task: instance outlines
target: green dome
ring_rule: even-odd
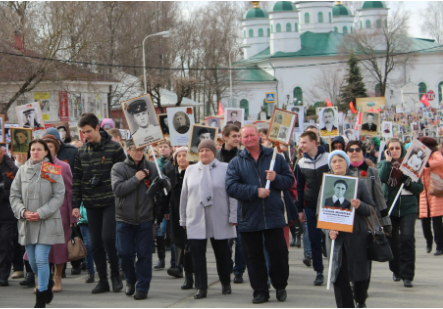
[[[365,1],[363,4],[362,9],[375,9],[386,8],[382,1]]]
[[[262,18],[268,18],[268,13],[264,10],[260,8],[251,8],[245,15],[245,19]]]
[[[333,7],[333,16],[348,16],[350,15],[348,10],[345,5],[339,4],[338,4]]]
[[[280,1],[276,2],[273,8],[273,12],[288,11],[294,11],[294,5],[289,1]]]

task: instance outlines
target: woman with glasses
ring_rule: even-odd
[[[413,182],[410,177],[403,174],[399,168],[403,161],[406,151],[399,139],[392,138],[388,140],[384,154],[386,159],[380,162],[378,166],[380,179],[382,183],[382,187],[388,208],[393,207],[390,217],[392,224],[392,231],[391,246],[394,258],[389,264],[390,269],[393,273],[393,280],[396,281],[404,280],[404,287],[413,287],[412,283],[415,273],[415,222],[418,212],[418,204],[419,196],[423,189],[423,185],[420,178],[418,182]],[[405,184],[394,206],[392,205],[399,190],[402,184]]]

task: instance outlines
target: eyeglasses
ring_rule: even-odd
[[[354,151],[358,153],[362,151],[362,149],[360,148],[350,148],[349,147],[348,152],[353,153]]]
[[[399,150],[402,148],[398,147],[391,147],[388,149],[392,151],[393,150]]]

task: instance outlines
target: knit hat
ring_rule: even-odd
[[[46,135],[51,135],[56,139],[59,141],[61,141],[60,135],[59,131],[55,128],[51,127],[51,128],[46,129],[45,136],[46,138]]]
[[[215,143],[213,140],[208,140],[209,139],[205,140],[202,140],[204,141],[200,142],[198,147],[198,151],[203,148],[206,148],[210,150],[214,153],[214,156],[217,156],[216,144]]]
[[[372,140],[373,144],[377,147],[381,146],[380,145],[380,139],[376,137],[373,137]]]
[[[426,146],[432,151],[434,151],[439,150],[435,147],[437,146],[437,142],[434,138],[428,137],[422,137],[418,140]]]
[[[176,162],[176,157],[179,152],[187,152],[188,150],[189,149],[185,146],[184,146],[177,148],[174,153],[173,156],[173,162]]]
[[[53,142],[56,152],[57,153],[58,153],[60,149],[60,145],[57,139],[51,134],[44,135],[42,139],[46,142]]]
[[[347,167],[349,168],[350,164],[350,159],[346,153],[344,151],[340,150],[335,150],[329,154],[328,161],[328,165],[331,170],[331,162],[332,158],[336,155],[338,155],[344,158],[347,163]]]

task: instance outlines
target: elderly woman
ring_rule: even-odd
[[[351,199],[350,204],[355,210],[354,224],[352,233],[333,231],[324,231],[328,238],[335,241],[332,275],[330,279],[334,285],[334,291],[337,308],[343,308],[366,307],[365,303],[367,296],[368,281],[370,276],[369,267],[369,261],[367,255],[367,242],[368,232],[365,217],[370,216],[370,207],[375,204],[367,188],[365,182],[359,181],[356,199]],[[347,154],[343,151],[339,150],[335,150],[328,156],[328,164],[333,174],[351,176],[354,174],[349,170],[350,164],[350,160]],[[350,282],[354,284],[351,290]],[[354,304],[354,298],[357,304]]]
[[[42,171],[43,162],[53,163],[50,151],[46,143],[42,139],[31,141],[28,155],[30,159],[19,169],[11,186],[10,195],[11,206],[15,215],[18,219],[19,243],[25,247],[33,271],[38,277],[38,288],[36,292],[36,308],[43,308],[52,301],[53,296],[52,289],[54,283],[50,278],[50,274],[48,258],[52,245],[64,243],[63,228],[59,209],[63,203],[65,192],[62,176]]]
[[[200,161],[196,164],[188,167],[183,180],[180,202],[180,223],[187,231],[187,237],[190,243],[196,283],[198,291],[194,296],[195,300],[206,297],[208,285],[207,280],[206,249],[208,237],[210,239],[216,259],[218,276],[222,285],[222,294],[231,294],[230,277],[231,263],[228,239],[236,238],[237,210],[237,200],[229,197],[225,187],[225,177],[228,164],[219,162],[216,158],[216,146],[213,140],[204,140],[199,143],[198,150]]]
[[[392,224],[392,232],[391,247],[394,258],[389,264],[390,269],[393,273],[393,280],[397,281],[404,280],[404,287],[413,287],[412,283],[415,273],[415,222],[418,212],[418,201],[420,193],[423,191],[423,185],[420,178],[418,182],[412,182],[410,177],[403,174],[399,169],[405,155],[406,151],[399,139],[395,138],[390,138],[387,143],[385,153],[385,160],[381,161],[378,166],[380,179],[382,183],[382,187],[388,207],[394,207],[390,216]],[[399,190],[402,184],[405,184],[396,203],[392,205]]]

